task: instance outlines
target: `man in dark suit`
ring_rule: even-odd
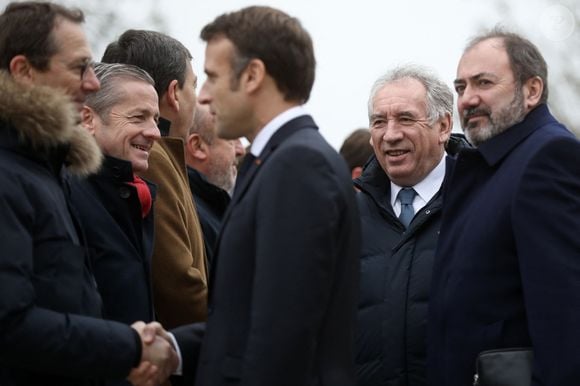
[[[580,237],[580,142],[548,111],[547,67],[542,55],[532,43],[518,35],[497,29],[471,40],[459,62],[455,84],[461,123],[467,137],[477,148],[461,150],[450,174],[449,187],[445,192],[444,214],[433,276],[429,324],[428,377],[430,385],[458,386],[470,384],[473,379],[477,354],[485,350],[531,346],[534,352],[532,385],[576,385],[580,376],[580,333]]]
[[[230,207],[226,213],[211,271],[207,328],[201,349],[196,384],[207,386],[233,384],[259,386],[283,386],[320,385],[345,386],[354,384],[353,351],[353,329],[358,282],[359,220],[349,173],[342,159],[321,136],[313,120],[301,106],[308,100],[315,74],[315,61],[310,37],[297,20],[280,11],[267,7],[249,7],[217,18],[202,30],[201,37],[207,43],[205,63],[206,81],[199,94],[199,102],[208,105],[215,116],[218,135],[226,140],[245,136],[252,144],[241,168]],[[183,350],[185,373],[192,353]]]

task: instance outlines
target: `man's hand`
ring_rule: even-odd
[[[132,369],[127,379],[132,385],[137,386],[154,386],[158,385],[157,379],[156,377],[159,372],[157,367],[148,362],[141,362],[137,368]]]
[[[168,334],[159,323],[154,322],[149,324],[141,322],[136,322],[132,326],[140,335],[142,343],[142,354],[140,366],[132,370],[128,378],[133,385],[140,386],[151,386],[162,383],[177,369],[178,363],[178,357]]]

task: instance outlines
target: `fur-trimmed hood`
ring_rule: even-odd
[[[77,123],[79,114],[69,97],[63,91],[41,86],[27,87],[16,82],[12,78],[6,71],[0,71],[0,121],[8,122],[18,132],[19,142],[28,144],[34,151],[49,151],[55,148],[68,146],[68,151],[65,162],[69,171],[74,174],[85,176],[99,171],[102,160],[102,154],[94,138]]]

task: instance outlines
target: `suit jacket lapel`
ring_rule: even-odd
[[[270,139],[259,156],[254,161],[246,173],[244,178],[241,182],[242,185],[237,189],[223,217],[221,229],[216,242],[216,246],[214,252],[214,260],[212,267],[216,268],[223,231],[227,224],[231,216],[232,211],[245,194],[251,183],[257,174],[260,168],[267,160],[274,150],[285,140],[293,134],[302,129],[310,129],[319,130],[311,116],[305,115],[291,120],[278,129]],[[210,281],[209,286],[211,290],[213,284],[215,275],[215,268],[210,271]]]
[[[278,130],[274,134],[270,139],[259,156],[254,161],[246,173],[241,183],[241,186],[237,189],[225,214],[222,224],[226,224],[229,218],[232,209],[244,195],[258,171],[260,166],[264,164],[275,149],[286,139],[299,130],[308,128],[317,130],[318,129],[312,118],[307,115],[296,118],[286,123]]]

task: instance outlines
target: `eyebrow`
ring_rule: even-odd
[[[488,77],[497,78],[497,76],[495,74],[487,72],[482,72],[469,77],[468,78],[468,79],[473,80],[477,80],[483,77]],[[459,78],[454,80],[454,85],[463,84],[465,83],[465,80],[463,78]]]
[[[397,111],[392,115],[395,117],[406,116],[415,117],[419,114],[416,114],[418,113],[411,110],[399,110],[401,111]],[[387,116],[388,116],[388,114],[380,113],[375,113],[370,116],[370,120],[372,120],[376,118],[383,118]]]
[[[152,110],[145,108],[141,107],[137,107],[135,108],[130,110],[126,113],[128,117],[134,116],[136,114],[155,115],[154,116],[159,113]]]

